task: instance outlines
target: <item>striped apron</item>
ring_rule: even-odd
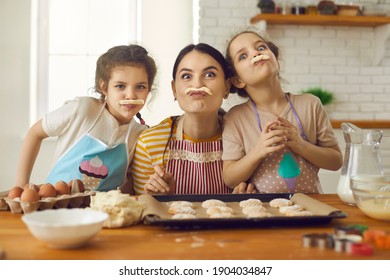
[[[209,194],[230,193],[231,189],[224,184],[222,176],[222,140],[202,142],[192,142],[183,140],[183,122],[184,118],[180,117],[178,121],[178,126],[176,132],[176,140],[170,141],[169,148],[168,162],[166,166],[166,171],[172,173],[176,181],[176,194]]]

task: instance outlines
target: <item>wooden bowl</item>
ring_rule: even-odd
[[[359,6],[349,5],[337,5],[337,15],[344,16],[356,16],[360,15],[360,8]]]

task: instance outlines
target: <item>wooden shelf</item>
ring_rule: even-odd
[[[374,27],[390,23],[390,17],[380,16],[349,16],[327,15],[291,15],[269,14],[258,14],[250,19],[250,23],[254,24],[260,21],[265,21],[269,24],[275,24],[284,25],[288,24],[305,25],[320,25],[324,26],[326,25],[339,26]]]

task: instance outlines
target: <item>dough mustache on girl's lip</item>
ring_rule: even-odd
[[[191,94],[191,92],[195,93],[204,92],[208,94],[208,95],[212,95],[212,93],[210,89],[206,87],[203,87],[199,88],[187,88],[185,91],[186,96],[187,94]]]
[[[263,55],[259,55],[251,59],[251,63],[254,64],[259,61],[262,60],[266,60],[270,59],[270,56],[265,54],[261,54]]]
[[[117,103],[120,105],[130,105],[128,104],[136,105],[140,105],[144,104],[144,100],[140,99],[135,99],[129,100],[125,99],[127,100],[121,100]]]

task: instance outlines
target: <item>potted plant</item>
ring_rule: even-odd
[[[302,93],[309,93],[314,95],[318,97],[323,105],[328,105],[332,103],[333,101],[333,93],[330,92],[319,87],[313,87],[302,91]]]

